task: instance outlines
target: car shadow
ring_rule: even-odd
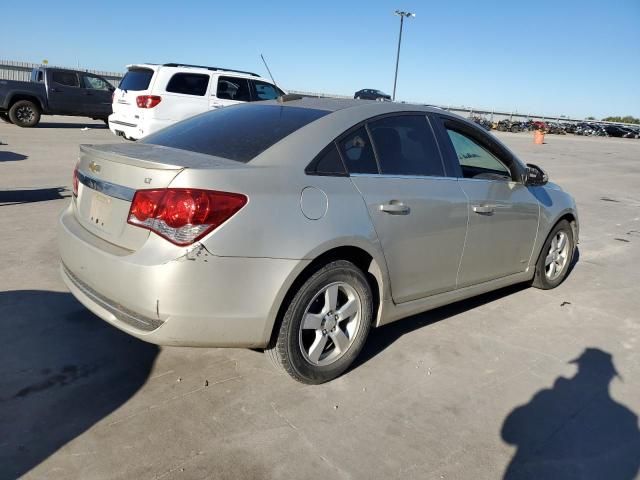
[[[514,409],[506,418],[501,428],[501,438],[508,444],[516,446],[517,450],[506,469],[503,478],[507,480],[530,479],[589,479],[630,480],[637,478],[640,466],[640,431],[638,427],[638,418],[635,413],[612,398],[609,391],[610,383],[617,377],[623,381],[617,372],[610,354],[597,348],[586,348],[580,356],[570,362],[578,365],[578,372],[572,378],[558,377],[551,388],[541,390],[534,395],[528,403]]]
[[[445,319],[465,312],[521,291],[531,287],[527,282],[513,285],[453,303],[385,325],[379,328],[372,329],[366,341],[362,351],[349,369],[352,370],[367,362],[383,351],[402,336]],[[567,272],[566,282],[579,260],[580,254],[577,245]]]
[[[363,349],[350,369],[356,368],[370,360],[382,352],[402,336],[445,319],[465,312],[528,288],[528,284],[517,284],[454,303],[403,319],[371,330]]]
[[[125,403],[145,384],[158,353],[158,347],[138,340],[116,329],[94,316],[68,293],[31,290],[0,292],[1,345],[0,360],[3,370],[0,380],[0,478],[19,478]]]
[[[108,129],[107,125],[103,123],[74,123],[52,122],[40,122],[36,128],[42,128],[77,129],[87,128],[91,129]]]
[[[4,162],[17,161],[25,160],[29,157],[28,156],[21,154],[13,152],[7,151],[0,151],[0,162]]]
[[[20,204],[31,203],[64,199],[70,197],[70,191],[65,187],[54,187],[50,188],[27,189],[5,190],[0,190],[0,207],[4,206]]]

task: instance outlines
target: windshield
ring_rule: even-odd
[[[218,109],[193,117],[166,128],[143,139],[141,143],[154,144],[216,156],[246,163],[288,135],[330,112],[314,109],[274,105],[247,104]]]

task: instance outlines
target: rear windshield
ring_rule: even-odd
[[[154,144],[216,156],[246,163],[282,139],[300,128],[329,113],[328,111],[304,108],[275,105],[262,105],[255,104],[220,108],[185,120],[146,137],[140,143]]]
[[[119,90],[136,91],[147,90],[154,73],[154,71],[150,69],[137,68],[135,69],[130,69],[124,76],[119,85]]]

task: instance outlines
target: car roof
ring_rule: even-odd
[[[416,104],[389,102],[380,102],[372,100],[367,100],[343,98],[328,98],[304,97],[288,100],[287,101],[286,96],[284,101],[278,100],[272,100],[261,102],[263,104],[269,104],[288,107],[306,108],[334,112],[347,109],[361,109],[374,113],[372,115],[405,111],[410,112],[420,111],[436,113],[443,113],[443,110],[437,107]]]
[[[264,81],[271,83],[269,80],[254,73],[236,70],[228,70],[221,68],[208,67],[182,64],[164,64],[142,63],[125,65],[127,69],[144,68],[154,70],[155,73],[161,69],[171,69],[177,71],[190,71],[196,73],[215,74],[243,78],[247,78]]]

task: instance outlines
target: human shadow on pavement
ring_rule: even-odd
[[[631,480],[637,478],[640,465],[640,431],[638,427],[638,417],[631,410],[612,399],[609,393],[609,384],[618,376],[610,354],[597,348],[587,348],[579,357],[571,362],[578,365],[578,372],[572,378],[558,377],[551,388],[538,391],[528,403],[513,410],[503,423],[501,434],[504,441],[518,448],[504,475],[504,480],[537,479],[584,479]]]
[[[0,162],[20,161],[28,158],[28,156],[21,154],[9,151],[0,151]]]
[[[14,205],[19,204],[31,203],[63,199],[70,197],[71,194],[66,187],[54,187],[50,188],[22,189],[0,190],[0,206]]]
[[[158,347],[138,340],[120,331],[97,318],[73,298],[71,294],[48,291],[25,290],[21,291],[0,292],[0,364],[3,370],[0,376],[0,478],[19,478],[125,403],[145,384],[158,353]]]

